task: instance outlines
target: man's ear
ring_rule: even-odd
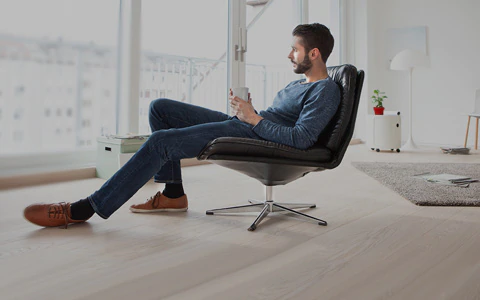
[[[312,60],[313,59],[320,59],[321,61],[321,54],[318,48],[313,48],[315,49],[312,49],[310,55]]]

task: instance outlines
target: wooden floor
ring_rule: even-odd
[[[480,163],[480,151],[468,156],[444,155],[437,149],[412,153],[373,153],[364,145],[350,146],[343,164],[335,170],[313,173],[286,186],[275,188],[276,201],[314,202],[318,207],[307,212],[330,222],[327,228],[284,216],[268,217],[254,233],[246,230],[255,216],[206,216],[205,209],[245,203],[248,198],[263,199],[264,193],[261,183],[235,172],[215,165],[207,165],[185,168],[183,174],[190,205],[189,212],[146,215],[129,213],[129,204],[144,201],[163,186],[149,183],[107,221],[95,216],[86,224],[72,226],[67,230],[55,228],[44,229],[36,227],[23,219],[22,212],[26,205],[36,202],[74,201],[89,194],[100,187],[104,180],[92,179],[0,191],[0,299],[282,299],[480,299],[480,207],[417,207],[350,165],[352,161],[455,162]]]

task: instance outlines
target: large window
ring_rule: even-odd
[[[96,137],[108,134],[126,134],[117,124],[127,124],[141,134],[149,133],[148,108],[152,100],[164,97],[227,112],[227,82],[229,78],[227,71],[227,51],[230,1],[222,0],[199,1],[195,0],[171,1],[145,0],[12,0],[0,2],[0,176],[6,170],[20,166],[30,168],[34,164],[69,166],[87,152],[81,164],[94,164]],[[246,55],[246,84],[250,89],[256,110],[269,107],[278,90],[301,75],[295,75],[287,58],[291,41],[291,31],[301,20],[301,15],[308,16],[310,22],[321,22],[333,29],[338,21],[338,15],[332,15],[340,0],[321,0],[309,1],[309,13],[302,9],[307,1],[295,0],[246,1],[246,16],[231,8],[231,16],[246,18],[248,34],[248,47]],[[139,81],[138,97],[136,87],[125,93],[125,87],[133,87]],[[136,72],[138,54],[140,58],[140,72]],[[139,107],[139,115],[128,108],[135,107]],[[142,32],[139,46],[137,32]],[[337,47],[341,40],[335,35]]]
[[[93,148],[97,136],[115,127],[116,67],[116,54],[119,0],[41,0],[0,1],[0,156],[21,154],[30,155],[63,151],[74,151]]]

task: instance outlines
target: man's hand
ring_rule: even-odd
[[[258,124],[263,118],[255,113],[254,107],[253,107],[251,98],[250,97],[250,93],[248,93],[248,101],[243,100],[238,97],[234,96],[232,91],[230,88],[230,95],[229,99],[230,103],[230,107],[234,115],[236,115],[239,120],[254,126]]]

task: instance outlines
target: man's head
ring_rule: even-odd
[[[293,30],[292,34],[294,38],[293,41],[292,50],[288,57],[294,64],[294,72],[298,74],[302,74],[310,70],[314,62],[315,63],[325,65],[325,64],[333,49],[334,43],[334,39],[327,27],[321,24],[314,23],[312,24],[305,24],[299,25]]]

